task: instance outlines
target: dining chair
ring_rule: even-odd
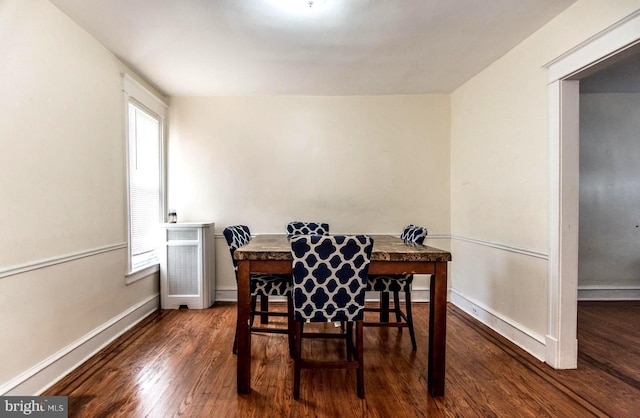
[[[364,327],[397,327],[401,332],[403,327],[408,327],[412,344],[413,350],[417,350],[413,321],[411,303],[411,293],[413,278],[413,274],[406,274],[402,275],[369,275],[367,285],[367,291],[378,291],[380,295],[380,304],[378,308],[370,307],[364,309],[368,312],[378,312],[381,316],[383,312],[393,312],[396,318],[396,322],[381,321],[373,322],[368,321],[364,322]],[[405,243],[415,245],[422,245],[427,234],[427,229],[423,227],[410,224],[404,228],[400,236]],[[401,308],[399,297],[399,292],[404,292],[405,298],[406,314]],[[394,303],[393,308],[389,309],[387,305],[389,300],[388,295],[393,294]]]
[[[293,282],[294,340],[294,378],[293,385],[294,399],[299,399],[301,369],[334,368],[356,369],[357,378],[357,393],[359,398],[364,398],[363,337],[364,302],[368,271],[373,243],[373,239],[365,235],[347,236],[300,235],[291,238],[293,262]],[[345,340],[346,350],[346,360],[334,361],[308,359],[302,357],[302,341],[306,338],[336,338]],[[346,333],[304,332],[304,324],[309,323],[326,323],[339,322],[346,323]],[[353,327],[355,323],[355,345],[353,339]]]
[[[306,235],[329,235],[329,223],[313,222],[309,222],[295,221],[287,224],[286,228],[286,232],[287,236]]]
[[[293,354],[293,314],[291,292],[291,275],[261,274],[250,274],[250,281],[251,308],[250,317],[250,332],[256,332],[288,334],[289,349],[291,354]],[[244,225],[236,225],[225,228],[223,232],[230,251],[237,283],[238,266],[234,256],[236,250],[250,242],[251,236],[249,228]],[[287,327],[258,327],[254,326],[254,320],[256,315],[261,315],[261,325],[267,324],[269,316],[287,316]],[[287,300],[287,312],[268,311],[268,296],[285,296]],[[233,353],[237,355],[237,326],[236,328],[233,347]],[[260,306],[260,310],[255,309],[257,308],[257,296],[261,296]]]

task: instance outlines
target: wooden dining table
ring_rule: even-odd
[[[430,394],[437,397],[444,396],[445,376],[446,326],[447,292],[447,264],[452,258],[450,252],[424,245],[408,244],[398,237],[387,235],[370,235],[374,242],[368,274],[430,274],[429,338],[428,347],[427,389]],[[238,263],[237,276],[238,280],[237,329],[237,393],[246,394],[251,393],[251,343],[250,320],[251,301],[249,278],[252,273],[292,274],[292,257],[289,237],[285,235],[257,235],[246,245],[237,249],[234,256]],[[414,316],[414,321],[422,319]]]

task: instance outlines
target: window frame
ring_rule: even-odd
[[[130,153],[129,146],[129,106],[132,104],[157,118],[159,122],[159,147],[160,193],[160,209],[159,218],[160,222],[166,221],[166,209],[167,205],[166,198],[166,121],[168,110],[168,105],[165,101],[127,74],[123,72],[124,116],[125,169],[127,209],[126,213],[127,259],[126,284],[132,283],[159,271],[159,257],[157,253],[155,257],[150,257],[146,263],[133,266],[131,253],[132,243],[131,204],[131,190],[129,164]]]

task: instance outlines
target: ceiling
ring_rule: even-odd
[[[50,0],[59,8],[148,81],[170,96],[265,95],[365,95],[443,93],[451,92],[533,33],[576,0],[316,0],[311,8],[302,0]]]

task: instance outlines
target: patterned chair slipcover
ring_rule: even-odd
[[[367,291],[376,291],[384,293],[393,293],[394,297],[394,303],[397,321],[399,324],[404,318],[409,329],[412,342],[413,349],[416,350],[417,346],[415,339],[411,309],[411,288],[413,280],[413,274],[408,274],[404,275],[370,275],[367,284]],[[400,236],[406,244],[422,245],[427,235],[427,229],[423,227],[410,224],[404,228]],[[405,292],[406,310],[406,314],[400,310],[399,301],[399,292]],[[367,311],[374,311],[379,312],[381,309],[371,308]],[[366,326],[375,326],[374,323],[367,323]]]
[[[363,335],[364,299],[373,241],[370,237],[362,235],[356,236],[338,236],[300,235],[291,238],[291,244],[293,260],[293,303],[295,336],[293,394],[294,399],[298,399],[300,392],[300,372],[302,368],[356,368],[358,398],[364,398]],[[302,338],[341,338],[345,340],[347,349],[346,361],[306,361],[302,359]],[[308,322],[346,322],[346,334],[303,333],[304,324]],[[353,324],[356,328],[354,345],[353,340]]]
[[[250,281],[250,288],[251,296],[285,296],[289,294],[291,289],[290,280],[290,276],[286,275],[258,274],[251,274]],[[237,260],[234,259],[234,254],[237,249],[247,244],[251,239],[250,229],[244,225],[230,226],[224,229],[223,234],[228,244],[232,259],[237,283]]]
[[[306,235],[329,235],[329,224],[327,223],[294,221],[287,224],[286,228],[286,232],[287,236]]]
[[[369,280],[367,286],[367,291],[398,292],[403,292],[409,290],[413,280],[413,274],[408,274],[406,275],[395,275],[391,276],[387,275],[373,275],[369,276]],[[400,237],[407,243],[410,244],[422,245],[427,235],[427,229],[423,227],[412,225],[408,225],[403,231]]]
[[[400,238],[404,240],[407,243],[419,244],[422,245],[427,235],[427,229],[423,227],[410,224],[410,225],[406,226],[401,234]]]
[[[293,339],[291,297],[291,276],[287,275],[259,274],[250,274],[250,281],[251,309],[251,331],[259,331],[271,333],[283,333],[289,335],[289,348],[291,353],[293,353]],[[234,258],[234,254],[237,249],[247,244],[251,239],[250,229],[244,225],[236,225],[225,228],[223,232],[229,248],[234,268],[234,272],[237,280],[238,263]],[[273,327],[269,328],[253,326],[254,318],[257,313],[261,315],[263,323],[267,323],[267,316],[288,316],[288,324],[286,329]],[[287,313],[268,311],[268,296],[286,296],[288,301],[287,306]],[[237,353],[237,328],[235,339],[234,337],[233,354]],[[261,296],[260,312],[256,312],[257,297]]]
[[[295,236],[291,242],[293,258],[293,292],[294,320],[304,322],[318,322],[359,321],[363,319],[364,299],[373,240],[369,237],[361,235],[348,237],[342,236],[314,236]]]

